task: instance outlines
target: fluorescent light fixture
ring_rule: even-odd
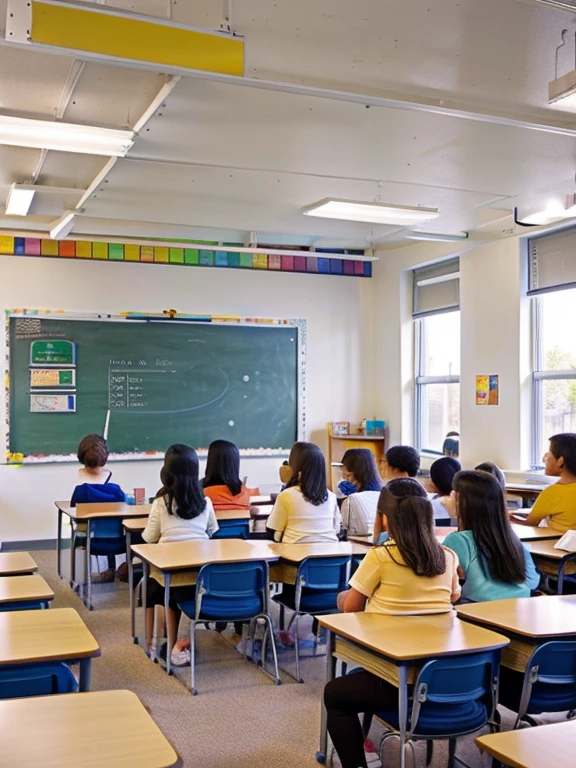
[[[57,220],[51,224],[50,233],[51,239],[58,240],[66,238],[71,231],[74,224],[75,212],[67,211]]]
[[[356,221],[369,223],[408,226],[413,226],[425,223],[438,217],[440,213],[437,208],[411,207],[384,204],[376,202],[367,203],[327,198],[303,209],[305,215],[325,218]]]
[[[576,200],[574,195],[567,195],[564,207],[559,200],[551,200],[544,210],[531,214],[524,218],[521,223],[525,225],[540,226],[548,225],[558,221],[571,218],[576,217]]]
[[[553,105],[558,108],[572,111],[576,111],[576,69],[560,77],[549,83],[549,104]]]
[[[7,216],[26,216],[30,208],[36,191],[34,187],[20,184],[13,184],[10,188],[6,204],[5,212]]]
[[[438,242],[458,242],[467,240],[469,236],[467,232],[462,232],[454,234],[447,234],[411,231],[404,234],[408,240]]]
[[[0,144],[14,146],[105,156],[125,156],[134,142],[134,132],[66,123],[55,121],[46,121],[0,115]]]

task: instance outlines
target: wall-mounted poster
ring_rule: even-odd
[[[476,405],[499,405],[499,375],[495,374],[493,375],[476,375]]]

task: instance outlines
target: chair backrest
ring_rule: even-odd
[[[43,663],[11,666],[0,668],[0,699],[17,698],[75,692],[77,688],[76,680],[70,668],[62,662],[49,662]]]
[[[196,617],[208,614],[212,616],[246,618],[254,617],[267,610],[268,566],[265,560],[245,562],[215,563],[204,565],[199,571],[196,588],[195,608],[194,613]],[[181,606],[186,615],[191,616],[190,604],[181,603]]]
[[[110,518],[96,518],[92,519],[90,528],[92,539],[126,539],[122,525],[122,520],[117,517],[112,517]]]
[[[312,556],[302,561],[299,566],[296,580],[296,584],[306,588],[330,591],[341,591],[346,588],[351,556],[316,557]]]
[[[487,717],[491,717],[495,704],[496,680],[498,675],[500,650],[457,656],[449,656],[430,661],[420,670],[414,688],[414,696],[410,730],[418,732],[418,719],[428,703],[435,705],[436,720],[442,718],[442,706],[446,707],[446,718],[450,718],[454,705],[464,705],[480,701],[486,707]]]
[[[522,694],[526,705],[530,709],[540,710],[549,712],[570,710],[576,707],[576,641],[550,641],[537,648],[528,662],[529,679],[525,683],[526,692]]]
[[[248,539],[250,531],[249,528],[249,520],[218,520],[219,529],[211,538],[218,539],[231,538]]]

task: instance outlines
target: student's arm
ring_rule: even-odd
[[[550,506],[549,508],[547,489],[544,489],[537,498],[527,517],[523,521],[514,517],[514,522],[517,524],[533,526],[538,526],[541,521],[550,515]]]
[[[526,584],[531,590],[535,590],[540,586],[541,574],[537,571],[531,556],[528,550],[523,543],[522,547],[524,554],[526,569]]]
[[[332,509],[333,517],[333,527],[336,534],[339,535],[343,524],[343,520],[340,509],[337,502],[336,498],[334,496],[333,501],[333,511]]]
[[[459,582],[459,572],[460,570],[456,553],[452,552],[450,554],[450,560],[452,563],[452,569],[451,602],[456,603],[460,599],[461,595],[461,586]]]
[[[267,530],[273,531],[274,541],[281,541],[282,537],[282,534],[287,526],[288,518],[288,494],[284,491],[279,494],[277,498],[272,511],[267,521],[266,526]]]
[[[215,513],[212,501],[208,498],[206,498],[207,514],[207,533],[210,538],[219,530],[219,527]]]
[[[342,612],[359,612],[364,610],[367,598],[367,597],[354,588],[350,588],[350,589],[340,593],[337,601],[338,609]]]
[[[381,514],[377,509],[374,522],[373,543],[376,545],[381,534],[384,530],[383,523],[383,519]]]
[[[155,499],[151,508],[147,524],[142,536],[145,542],[150,543],[157,543],[161,536],[161,509],[165,502],[161,499]]]
[[[342,521],[342,526],[346,529],[348,529],[350,524],[350,498],[346,497],[343,501],[340,509],[341,513]]]

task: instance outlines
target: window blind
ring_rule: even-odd
[[[576,287],[576,227],[528,239],[529,278],[529,295]]]
[[[443,312],[459,310],[459,259],[455,258],[419,268],[413,271],[413,316],[418,317]]]

